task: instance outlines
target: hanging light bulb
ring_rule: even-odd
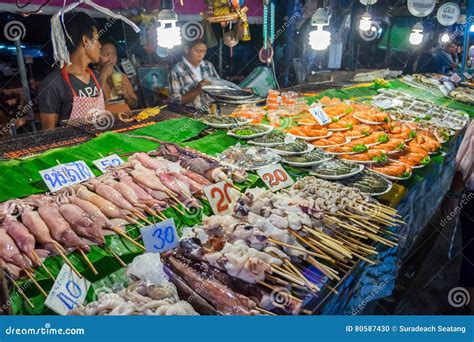
[[[324,25],[317,25],[316,30],[310,32],[310,45],[313,49],[317,51],[321,51],[326,50],[329,46],[331,42],[331,33],[327,31],[324,31],[323,26]]]
[[[368,31],[371,29],[372,25],[372,18],[370,14],[371,13],[366,12],[366,13],[362,15],[359,26],[359,29],[363,31]]]
[[[448,33],[446,32],[442,34],[440,38],[440,41],[443,43],[449,43],[450,41],[450,37]]]
[[[331,33],[324,30],[324,26],[329,25],[329,16],[327,12],[323,8],[319,8],[315,13],[312,18],[311,25],[317,28],[310,32],[309,39],[309,43],[312,48],[317,51],[321,51],[326,50],[329,46],[331,42]]]
[[[172,1],[163,1],[162,10],[158,14],[157,18],[158,22],[157,31],[157,45],[164,48],[171,49],[182,44],[181,31],[180,27],[177,26],[178,17],[174,10],[174,6]]]
[[[421,23],[418,23],[414,25],[409,37],[409,42],[413,45],[417,46],[421,44],[423,40],[423,27]]]

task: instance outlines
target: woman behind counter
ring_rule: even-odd
[[[99,63],[97,64],[97,68],[101,75],[101,83],[105,98],[107,102],[118,100],[122,98],[128,106],[128,110],[136,108],[138,104],[138,99],[127,76],[118,70],[117,65],[117,51],[115,45],[111,42],[104,42],[102,45]],[[113,112],[115,112],[116,107],[118,111],[127,111],[127,108],[120,108],[120,106],[108,105],[106,103],[106,108]]]

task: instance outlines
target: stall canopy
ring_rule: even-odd
[[[161,0],[127,0],[123,1],[109,0],[98,0],[94,2],[115,11],[130,11],[136,9],[144,9],[148,11],[159,10],[160,6]],[[180,20],[200,20],[200,13],[205,13],[207,7],[204,0],[183,0],[183,6],[180,0],[174,0],[175,6],[175,11],[179,14]],[[20,10],[16,4],[16,0],[2,0],[0,3],[0,11],[17,12],[29,12],[37,10],[39,6],[48,1],[44,0],[20,0],[21,5],[25,4],[29,2],[31,4]],[[249,9],[249,23],[261,23],[263,12],[262,0],[246,0],[245,4]],[[48,5],[42,8],[42,14],[52,14],[57,12],[63,6],[64,0],[52,0]],[[102,14],[90,9],[88,6],[83,6],[85,11],[94,16],[102,16]],[[66,6],[77,1],[66,0]]]

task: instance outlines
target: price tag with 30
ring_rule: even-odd
[[[294,182],[290,175],[288,174],[280,164],[275,164],[277,165],[270,166],[266,168],[258,170],[257,172],[266,185],[270,188],[272,192],[275,192],[288,187],[294,184]]]
[[[171,217],[170,219],[148,226],[144,227],[140,229],[143,241],[147,252],[152,253],[161,253],[174,248],[178,246],[179,242],[179,238],[176,231],[176,227],[173,219]]]
[[[332,122],[331,118],[327,115],[327,114],[322,108],[318,106],[311,107],[309,111],[311,114],[316,120],[320,125],[326,125]]]
[[[240,197],[240,193],[234,186],[231,182],[226,181],[222,181],[222,182],[210,185],[204,188],[204,192],[215,215],[224,215],[231,214],[233,211],[232,203],[233,203]]]
[[[78,277],[67,264],[64,264],[45,302],[45,305],[60,315],[67,315],[72,310],[83,303],[86,297],[90,284],[90,283],[87,279]]]
[[[115,154],[93,161],[93,163],[101,172],[105,173],[109,167],[115,167],[124,164],[124,161],[116,154]]]

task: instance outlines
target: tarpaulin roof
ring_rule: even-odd
[[[95,3],[115,11],[139,9],[143,8],[149,11],[158,10],[160,9],[161,0],[96,0]],[[182,0],[183,7],[180,0],[173,0],[175,5],[175,10],[178,14],[181,20],[199,20],[199,14],[205,12],[207,8],[204,0]],[[34,11],[46,0],[20,0],[20,4],[32,3],[26,7],[20,10],[16,5],[16,0],[0,0],[0,11],[19,12],[25,12]],[[263,9],[262,0],[246,0],[245,4],[249,9],[248,15],[250,23],[256,23],[261,22],[261,18],[263,14]],[[42,9],[42,14],[54,14],[63,6],[64,0],[52,0],[50,4]],[[87,6],[81,5],[90,15],[97,16],[103,15]],[[78,1],[70,0],[66,0],[66,6]]]

